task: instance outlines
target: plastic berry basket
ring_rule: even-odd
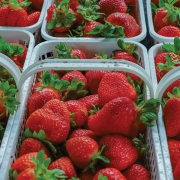
[[[163,44],[161,43],[151,47],[149,50],[149,57],[151,73],[151,76],[153,80],[153,84],[154,88],[156,91],[156,97],[162,98],[162,95],[165,90],[175,79],[173,79],[174,77],[170,74],[172,74],[179,69],[176,68],[172,70],[164,76],[158,84],[155,70],[154,57],[162,52],[163,52],[161,48]],[[163,158],[164,160],[165,168],[167,179],[173,179],[172,167],[171,164],[168,147],[167,140],[166,132],[164,123],[163,118],[162,111],[161,107],[160,107],[158,115],[157,128],[158,126],[159,135],[162,151]],[[178,79],[178,77],[175,77],[176,79]]]
[[[4,41],[20,43],[26,46],[27,48],[28,49],[26,58],[24,63],[23,70],[27,68],[30,60],[34,45],[35,44],[33,35],[29,32],[24,30],[15,30],[3,29],[5,30],[0,30],[0,35]],[[8,119],[8,120],[4,134],[1,144],[0,149],[0,164],[1,164],[3,156],[4,156],[5,150],[10,133],[10,131],[12,127],[15,115],[10,115]],[[0,65],[1,65],[7,69],[11,74],[14,78],[17,83],[17,79],[16,76],[20,76],[19,70],[12,60],[7,57]],[[0,53],[0,55],[1,59],[2,57],[6,56]],[[10,64],[6,64],[9,62],[10,62]],[[12,66],[11,64],[12,61]],[[14,71],[12,70],[15,69]]]
[[[47,24],[46,17],[47,17],[47,13],[46,11],[42,25],[41,31],[41,35],[44,40],[57,40],[57,39],[61,41],[76,41],[83,42],[92,41],[96,42],[99,41],[115,41],[118,39],[116,38],[106,38],[102,37],[97,38],[75,37],[56,37],[52,36],[51,32],[46,28]],[[137,18],[137,22],[140,26],[141,28],[141,33],[137,36],[130,38],[124,38],[127,39],[130,41],[134,41],[139,42],[145,38],[147,33],[146,25],[145,20],[144,10],[143,5],[143,1],[141,0],[137,0]],[[47,7],[47,9],[53,4],[54,0],[49,0]]]
[[[147,8],[146,7],[147,11],[147,17],[149,32],[150,36],[153,38],[155,43],[169,42],[173,42],[174,38],[175,37],[168,37],[162,36],[157,33],[154,28],[153,21],[151,6],[151,0],[146,0],[146,4]]]
[[[142,78],[146,85],[144,86],[145,92],[145,99],[150,99],[148,98],[154,97],[154,92],[150,76],[149,65],[147,57],[147,51],[145,47],[138,42],[138,46],[139,62],[140,66],[130,62],[122,60],[121,62],[116,60],[92,60],[88,59],[82,60],[76,60],[68,59],[64,60],[54,59],[55,53],[54,44],[60,43],[57,41],[45,41],[47,42],[41,43],[34,48],[32,57],[31,58],[31,66],[26,69],[23,73],[18,83],[18,86],[20,89],[24,81],[26,81],[23,88],[26,92],[22,102],[16,114],[16,120],[13,125],[13,126],[6,150],[0,170],[1,177],[5,180],[8,179],[8,173],[12,163],[16,160],[21,142],[20,138],[23,132],[26,119],[26,110],[27,100],[30,96],[32,87],[36,77],[35,74],[40,71],[53,69],[56,70],[121,70],[133,73],[137,75]],[[146,138],[148,145],[148,153],[146,159],[146,165],[148,169],[150,174],[150,178],[153,180],[166,179],[163,161],[161,149],[157,127],[154,121],[154,126],[147,129]],[[90,51],[94,53],[104,50],[108,53],[110,53],[111,49],[116,50],[117,46],[115,42],[103,43],[104,46],[101,46],[102,42],[95,43],[91,42],[85,43],[74,43],[72,42],[68,45],[78,45],[82,47],[86,47],[86,51]],[[88,46],[83,46],[86,44]]]
[[[41,33],[40,31],[44,17],[46,10],[48,2],[48,0],[44,0],[44,1],[41,12],[38,22],[33,25],[25,27],[12,27],[4,26],[0,26],[0,29],[5,30],[7,29],[12,30],[26,30],[34,34],[35,39],[37,43],[40,41]]]

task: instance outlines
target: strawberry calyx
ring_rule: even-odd
[[[86,34],[90,34],[94,35],[97,34],[102,36],[105,37],[118,37],[125,38],[124,27],[120,26],[115,26],[110,23],[109,22],[105,20],[105,24],[103,25],[98,25],[96,26]]]
[[[12,180],[16,180],[18,175],[17,171],[15,169],[13,172],[12,168],[10,168],[9,173],[9,179]]]
[[[36,91],[40,91],[44,88],[50,88],[56,90],[57,92],[61,92],[65,91],[68,87],[70,83],[69,82],[65,80],[60,80],[57,75],[58,74],[52,74],[48,71],[47,71],[43,73],[41,77],[41,79],[39,79],[40,83],[41,81],[43,85],[40,87],[36,89]]]
[[[177,60],[175,60],[168,54],[166,54],[166,58],[164,59],[166,59],[166,63],[158,63],[157,65],[157,69],[161,70],[162,71],[169,71],[173,69],[179,64],[180,64],[180,62],[177,58]]]
[[[69,36],[72,37],[82,37],[84,33],[84,29],[86,26],[86,25],[85,21],[82,21],[81,25],[77,26],[74,30],[74,28],[71,30],[69,30],[69,34],[70,32]]]
[[[89,110],[90,117],[91,116],[92,116],[96,114],[100,111],[100,107],[97,106],[99,105],[93,104],[92,105],[94,109]]]
[[[11,8],[14,10],[17,10],[22,8],[26,6],[28,6],[32,3],[27,1],[29,0],[24,0],[24,1],[19,3],[18,0],[10,0],[8,1],[4,1],[5,3],[6,4]]]
[[[73,78],[70,85],[68,86],[67,90],[62,98],[63,101],[74,100],[76,100],[87,95],[89,93],[88,91],[83,89],[85,84],[84,82],[80,80],[80,82],[77,78]]]
[[[6,70],[8,69],[6,69],[2,66],[0,66],[0,81],[3,82],[8,81],[10,83],[15,83],[15,81],[11,74]]]
[[[76,122],[74,120],[75,113],[70,112],[70,121],[71,127],[75,127],[76,126]]]
[[[167,94],[169,98],[175,98],[173,97],[180,98],[180,86],[178,87],[174,87],[171,94],[169,91]]]
[[[96,165],[98,160],[100,160],[106,163],[110,163],[110,160],[104,156],[102,155],[101,155],[106,145],[103,145],[99,151],[95,153],[91,156],[91,160],[90,164],[86,167],[85,168],[83,171],[84,172],[88,170],[89,169],[93,170],[91,171],[95,173],[96,172],[95,165]]]
[[[145,103],[141,102],[140,103],[138,107],[137,106],[138,111],[137,116],[137,120],[149,127],[150,127],[154,126],[153,121],[156,120],[157,120],[157,111],[160,104],[160,101],[157,99],[152,98],[152,99],[147,100]]]
[[[102,51],[102,53],[95,54],[95,57],[98,59],[109,59],[108,56],[105,51]]]
[[[54,18],[48,22],[47,23],[47,29],[52,29],[56,26],[57,27],[70,27],[73,21],[77,20],[76,19],[74,14],[76,13],[69,11],[70,7],[69,6],[69,0],[65,0],[61,2],[56,4],[56,8],[55,9],[52,17]]]
[[[107,180],[109,179],[105,176],[104,176],[100,173],[98,176],[98,180]]]
[[[83,16],[85,20],[89,21],[93,21],[98,19],[101,18],[101,17],[103,14],[104,13],[96,12],[99,8],[100,10],[100,6],[98,6],[96,2],[88,0],[85,0],[84,5],[81,5],[77,6],[77,12],[81,14],[83,15],[81,16]]]
[[[59,44],[55,46],[56,51],[57,53],[56,58],[63,59],[78,59],[78,57],[77,56],[73,56],[72,53],[72,47],[70,47],[66,44],[61,42]]]
[[[29,128],[25,130],[24,135],[25,138],[32,138],[36,139],[40,141],[47,147],[49,148],[47,149],[50,149],[54,157],[56,157],[57,150],[53,144],[47,140],[46,139],[46,135],[44,131],[45,130],[40,130],[38,133],[34,131],[35,132],[31,132]]]
[[[32,160],[35,166],[34,173],[36,178],[39,179],[57,179],[59,178],[64,179],[68,177],[63,174],[65,174],[63,170],[56,169],[50,170],[48,169],[48,165],[49,166],[51,161],[50,158],[45,159],[44,156],[44,151],[42,150],[40,151],[39,151],[36,158],[32,157]]]
[[[8,81],[4,82],[0,82],[0,102],[1,106],[5,107],[5,111],[7,111],[1,114],[1,115],[5,113],[7,117],[10,112],[11,116],[12,114],[13,116],[15,109],[16,111],[17,105],[21,104],[16,100],[15,96],[18,91],[18,90],[12,83],[10,86]]]
[[[132,43],[124,42],[123,40],[119,39],[118,38],[117,44],[121,50],[128,53],[132,55],[137,59],[140,57],[134,52],[137,50],[138,46],[136,44]],[[112,51],[115,52],[120,50],[115,50],[117,51]]]

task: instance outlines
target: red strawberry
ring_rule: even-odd
[[[173,90],[173,94],[170,94],[169,92],[169,98],[165,103],[163,110],[164,124],[165,122],[166,133],[168,137],[173,137],[177,136],[180,132],[180,126],[178,122],[179,122],[179,118],[180,102],[179,94],[180,90],[179,86],[177,89],[176,86]]]
[[[127,97],[135,101],[137,100],[137,94],[135,88],[129,83],[127,78],[124,74],[117,72],[111,72],[113,73],[108,73],[104,75],[99,85],[98,91],[99,101],[100,105],[102,106],[104,105],[110,101],[118,97]]]
[[[122,26],[124,29],[125,37],[128,38],[136,36],[140,34],[140,27],[137,23],[134,17],[126,13],[123,13],[115,12],[111,14],[107,17],[107,21],[113,25],[116,26]]]
[[[180,180],[180,170],[179,172],[180,166],[180,159],[179,159],[173,172],[173,174],[174,180]]]
[[[97,94],[98,92],[99,85],[104,75],[111,72],[112,71],[102,70],[90,70],[88,71],[87,71],[85,75],[87,79],[87,84],[89,89],[92,95],[93,94]]]
[[[126,180],[126,179],[122,173],[120,171],[115,168],[104,168],[100,170],[99,170],[94,177],[93,180],[98,180],[104,177],[105,177],[109,180],[115,180],[117,179],[122,180]]]
[[[1,120],[6,117],[8,117],[9,114],[13,115],[15,111],[17,106],[20,103],[16,100],[15,96],[18,91],[12,83],[10,86],[8,81],[4,82],[0,82],[0,120]]]
[[[32,4],[31,5],[33,8],[39,11],[41,11],[44,1],[45,0],[29,0]]]
[[[19,174],[18,175],[16,179],[17,180],[37,180],[36,176],[35,178],[34,169],[32,168],[28,168],[24,170]]]
[[[175,140],[173,139],[169,139],[168,141],[168,145],[170,157],[172,168],[174,172],[174,168],[175,169],[178,162],[180,158],[180,141]]]
[[[70,127],[70,118],[68,110],[64,102],[57,99],[54,99],[49,101],[40,109],[39,109],[31,114],[28,118],[26,122],[26,128],[29,128],[32,132],[35,131],[38,133],[40,130],[44,130],[46,137],[46,139],[52,143],[57,144],[63,142],[67,137],[69,133]]]
[[[87,170],[89,171],[82,172],[79,174],[79,178],[82,180],[92,180],[95,175],[96,174],[91,171],[91,170]]]
[[[51,157],[51,154],[48,148],[40,141],[36,139],[32,138],[28,138],[24,140],[20,148],[19,152],[19,156],[33,152],[40,152],[38,151],[43,150],[48,157]]]
[[[32,160],[32,157],[36,158],[38,153],[39,152],[30,152],[32,153],[25,154],[16,159],[16,161],[12,164],[11,168],[12,166],[12,171],[16,170],[16,171],[18,174],[24,170],[28,168],[34,168],[35,166]],[[47,159],[47,155],[44,154],[44,158]]]
[[[69,0],[66,0],[59,3],[58,3],[54,6],[55,5],[50,6],[47,11],[47,18],[46,16],[47,23],[47,29],[52,30],[54,30],[58,32],[66,32],[71,29],[76,19],[74,13],[74,11],[70,8],[69,7]]]
[[[121,97],[114,99],[109,102],[96,114],[88,119],[88,123],[89,129],[93,131],[95,134],[99,136],[104,135],[111,133],[118,133],[124,135],[128,137],[134,137],[138,135],[140,125],[141,125],[143,117],[148,117],[147,115],[151,112],[154,117],[154,121],[157,118],[154,112],[154,111],[159,105],[158,100],[154,99],[151,99],[146,102],[142,107],[136,107],[133,101],[130,99],[126,97]],[[149,123],[153,122],[150,116],[149,122],[144,122],[144,124],[152,126]],[[153,107],[154,108],[149,111],[149,107]]]
[[[28,14],[28,20],[27,25],[30,26],[36,24],[38,21],[41,13],[38,11],[33,13],[32,12],[29,16]]]
[[[122,13],[126,13],[127,9],[127,6],[124,0],[115,0],[111,1],[107,0],[101,0],[97,3],[100,7],[100,10],[99,11],[105,14],[105,18],[106,17],[113,13],[118,12]]]
[[[88,118],[88,111],[84,103],[81,102],[77,100],[70,100],[66,102],[65,103],[67,107],[69,112],[70,112],[71,120],[71,125],[73,128],[82,127],[84,125]]]
[[[7,26],[7,19],[9,11],[9,7],[7,6],[4,6],[0,7],[0,26]]]
[[[99,141],[99,145],[100,147],[104,145],[105,145],[105,149],[103,150],[102,154],[110,160],[110,163],[108,163],[100,162],[102,163],[104,167],[108,167],[115,168],[120,171],[125,169],[130,166],[137,160],[138,156],[138,152],[136,148],[133,144],[132,140],[126,137],[119,135],[116,134],[112,135],[107,135],[102,137]]]
[[[165,26],[160,29],[157,33],[162,36],[169,37],[176,37],[176,36],[180,37],[180,29],[177,27],[169,25],[170,26]]]
[[[123,175],[125,176],[127,180],[133,180],[131,179],[136,180],[150,180],[150,179],[147,169],[143,166],[139,164],[134,164],[132,165],[123,171]]]
[[[62,157],[56,160],[51,163],[48,169],[52,170],[55,169],[63,170],[64,171],[64,175],[68,178],[77,177],[76,171],[71,161],[68,157]]]
[[[94,168],[95,163],[94,160],[97,161],[96,157],[95,160],[93,157],[97,156],[97,159],[100,155],[100,153],[98,151],[98,146],[97,142],[93,139],[89,137],[76,137],[69,139],[66,143],[66,149],[70,158],[75,166],[80,169],[83,169],[88,167]],[[105,159],[104,158],[105,162],[109,162],[109,161]]]

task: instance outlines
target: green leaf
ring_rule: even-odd
[[[51,30],[52,29],[54,28],[56,24],[56,20],[52,19],[54,20],[49,20],[51,21],[47,22],[47,29]]]

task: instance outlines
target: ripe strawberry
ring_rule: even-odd
[[[117,179],[122,180],[126,180],[126,179],[122,173],[118,170],[115,168],[104,168],[100,170],[99,170],[94,177],[93,180],[98,180],[104,177],[106,177],[106,179],[111,180],[115,180]]]
[[[178,141],[173,139],[169,139],[168,142],[168,146],[170,158],[173,172],[174,170],[175,169],[178,162],[180,158],[180,141]]]
[[[132,140],[126,137],[119,135],[116,134],[112,135],[107,135],[102,137],[99,141],[99,147],[105,145],[105,149],[103,150],[102,154],[110,160],[110,163],[108,163],[100,162],[102,163],[104,167],[108,167],[115,168],[120,171],[125,169],[133,164],[137,160],[138,156],[138,152],[136,148],[133,144]]]
[[[180,37],[180,29],[177,27],[169,25],[170,26],[165,26],[160,29],[157,33],[162,36],[169,37],[177,37],[175,36]]]
[[[81,102],[77,100],[70,100],[66,102],[65,103],[67,107],[69,112],[70,112],[71,122],[71,126],[74,128],[82,127],[84,125],[88,118],[88,111],[84,103]]]
[[[3,118],[8,117],[9,114],[13,115],[15,110],[16,110],[17,105],[21,104],[16,100],[15,96],[18,91],[12,83],[10,86],[8,81],[4,81],[6,82],[0,82],[0,120],[5,119]]]
[[[7,26],[7,19],[6,19],[8,16],[9,11],[9,7],[7,6],[4,6],[0,7],[0,26]]]
[[[69,7],[69,0],[65,0],[61,2],[56,2],[56,4],[55,6],[53,5],[48,8],[47,13],[48,13],[46,18],[47,22],[47,29],[52,30],[59,32],[66,32],[71,29],[76,19],[74,13],[74,11],[70,8]]]
[[[58,169],[64,171],[64,175],[69,179],[73,177],[77,177],[76,171],[71,161],[68,157],[62,157],[52,162],[48,168],[49,170]]]
[[[53,99],[53,100],[48,101],[42,108],[37,110],[31,114],[28,118],[26,122],[26,128],[29,128],[32,132],[35,131],[38,133],[40,130],[44,130],[46,137],[46,139],[52,143],[57,144],[63,142],[67,137],[69,133],[70,127],[70,118],[68,110],[64,102],[57,99]]]
[[[174,137],[180,133],[180,129],[179,120],[180,101],[179,94],[180,90],[179,86],[177,89],[176,86],[173,90],[173,94],[168,93],[169,98],[165,103],[163,110],[163,114],[165,127],[166,129],[166,133],[168,137]]]
[[[150,179],[147,169],[143,166],[139,164],[134,164],[132,165],[123,171],[123,175],[125,176],[127,180],[133,180],[131,179],[136,180],[150,180]]]
[[[151,99],[146,102],[142,107],[137,107],[131,99],[126,97],[119,97],[115,99],[114,99],[109,102],[96,114],[88,119],[88,123],[89,129],[93,131],[95,134],[99,136],[104,135],[111,133],[116,133],[127,136],[128,137],[136,137],[138,134],[141,123],[145,123],[148,127],[151,124],[152,120],[151,118],[153,117],[154,121],[157,118],[155,112],[156,114],[156,109],[159,105],[159,101],[155,99]],[[152,116],[148,119],[150,120],[147,120],[149,112]],[[146,118],[147,122],[143,122]],[[151,111],[149,108],[152,107]]]
[[[112,73],[108,73],[103,76],[101,82],[100,82],[98,90],[99,102],[101,106],[105,105],[105,104],[114,99],[118,97],[127,97],[135,101],[137,100],[137,93],[134,87],[129,83],[127,78],[124,74],[117,72],[110,72]]]
[[[99,85],[101,81],[105,74],[109,73],[112,71],[102,70],[90,70],[88,71],[87,71],[85,75],[87,79],[87,85],[92,95],[93,94],[97,94],[98,92]]]
[[[37,12],[32,13],[29,15],[28,16],[28,20],[27,25],[30,26],[36,24],[38,22],[41,12],[37,11]]]
[[[123,13],[115,12],[111,14],[107,17],[107,21],[113,25],[116,26],[122,26],[124,29],[125,37],[128,38],[136,36],[140,34],[140,27],[137,23],[134,17],[126,13]]]
[[[83,172],[81,171],[78,177],[82,180],[92,180],[95,175],[95,173],[94,173],[90,170]]]
[[[30,3],[31,1],[31,6],[35,9],[39,11],[43,10],[42,9],[42,5],[43,7],[44,0],[29,0]]]
[[[17,170],[16,171],[18,174],[24,170],[28,168],[34,168],[35,166],[32,160],[33,157],[36,158],[38,154],[38,152],[30,152],[32,153],[25,154],[17,158],[15,162],[13,163],[11,167],[12,168],[12,172],[13,171]],[[47,159],[47,155],[44,154],[44,158]]]
[[[85,169],[85,167],[87,171],[88,167],[93,169],[96,162],[100,155],[100,152],[98,152],[98,146],[97,142],[93,139],[89,137],[75,137],[68,140],[67,139],[66,145],[66,149],[70,158],[75,166],[76,167],[80,169]],[[110,162],[105,158],[101,157],[101,161],[102,159],[106,162]]]
[[[105,17],[107,17],[111,14],[116,12],[125,13],[126,13],[127,10],[127,6],[124,0],[116,0],[112,1],[106,0],[101,0],[96,4],[100,6],[100,10],[99,11],[103,13],[104,13]]]
[[[33,152],[40,152],[38,151],[43,150],[48,157],[51,157],[51,154],[48,148],[40,141],[34,138],[28,138],[24,140],[20,148],[19,152],[19,156]]]
[[[180,159],[179,159],[173,172],[173,174],[174,180],[179,180],[180,178],[180,170],[179,172],[180,166]]]
[[[65,43],[60,42],[59,44],[55,46],[55,47],[57,54],[56,58],[63,59],[85,59],[87,58],[85,52],[83,50],[75,48],[73,48],[69,46]]]

